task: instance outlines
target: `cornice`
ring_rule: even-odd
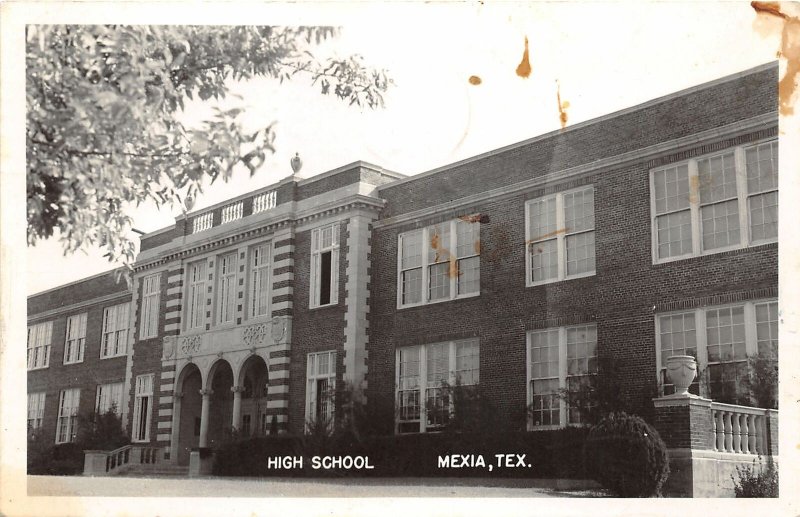
[[[89,306],[102,304],[119,299],[125,298],[129,302],[132,298],[132,293],[129,291],[123,291],[85,301],[75,303],[52,309],[31,315],[29,314],[27,318],[29,323],[36,323],[42,320],[47,319],[53,316],[74,312]]]
[[[760,129],[778,124],[778,112],[774,111],[768,113],[694,134],[573,167],[552,172],[542,176],[468,196],[455,200],[376,221],[372,224],[374,228],[388,228],[409,222],[437,215],[488,200],[499,200],[547,185],[558,184],[591,174],[683,151],[709,142],[731,138],[753,132]]]
[[[288,227],[293,227],[314,220],[352,210],[367,209],[377,211],[384,207],[385,201],[360,194],[356,194],[347,198],[316,207],[299,213],[291,212],[284,215],[282,219],[243,229],[231,228],[232,233],[224,236],[218,236],[183,247],[179,246],[175,249],[167,251],[162,255],[134,265],[134,271],[137,273],[158,267],[172,261],[182,259],[244,241]]]

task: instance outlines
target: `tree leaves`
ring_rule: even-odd
[[[188,99],[224,99],[228,94],[227,80],[271,77],[283,81],[305,76],[325,94],[332,93],[347,103],[374,108],[383,106],[383,95],[392,83],[385,71],[367,68],[359,56],[319,61],[308,49],[337,35],[333,27],[96,26],[29,25],[26,36],[27,162],[28,169],[27,204],[29,246],[59,230],[66,253],[96,245],[106,246],[109,260],[130,264],[134,259],[135,245],[129,238],[132,222],[125,209],[151,199],[159,206],[181,202],[180,191],[196,197],[204,178],[227,180],[239,163],[254,174],[274,149],[274,125],[246,133],[240,124],[241,108],[219,110],[199,128],[185,129],[178,118]]]

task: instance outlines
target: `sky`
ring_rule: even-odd
[[[251,14],[201,8],[180,18],[180,23],[195,23],[195,16],[209,16],[218,23],[340,24],[341,34],[318,50],[319,55],[360,53],[368,65],[387,69],[395,84],[385,97],[385,109],[360,109],[319,93],[319,89],[301,78],[285,84],[263,79],[232,85],[232,91],[243,98],[234,104],[246,108],[244,123],[254,128],[276,122],[276,151],[253,177],[241,170],[230,182],[210,184],[194,206],[195,211],[251,190],[275,183],[291,173],[289,160],[298,151],[304,163],[301,176],[309,177],[361,159],[410,176],[560,128],[558,94],[571,125],[777,59],[778,36],[764,31],[764,22],[746,2],[670,3],[527,3],[493,4],[478,2],[451,4],[358,4],[348,3],[295,6],[254,4]],[[28,295],[113,268],[98,248],[65,257],[56,238],[26,249]],[[171,225],[180,209],[142,207],[132,212],[136,229],[147,232]],[[125,19],[133,24],[166,21],[148,10],[132,10]],[[211,107],[197,103],[187,106],[186,122],[201,121]],[[516,74],[528,38],[531,75],[523,79]],[[480,84],[471,84],[470,76],[480,77]]]

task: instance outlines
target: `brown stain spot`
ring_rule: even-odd
[[[478,254],[480,254],[481,250],[481,242],[480,240],[476,240],[473,245],[475,253]]]
[[[526,79],[530,76],[532,70],[529,59],[529,46],[528,39],[529,38],[525,37],[524,42],[524,50],[521,62],[516,69],[516,74],[520,77]]]
[[[469,223],[477,223],[481,222],[482,218],[482,214],[476,214],[472,215],[468,215],[460,216],[458,218],[462,221]]]
[[[468,80],[471,85],[475,85],[476,86],[482,84],[482,80],[479,76],[475,75],[471,75]]]
[[[780,49],[777,56],[786,58],[786,71],[778,86],[779,100],[779,110],[781,115],[787,116],[794,114],[794,106],[792,101],[797,87],[797,79],[800,74],[800,17],[790,15],[783,11],[781,3],[775,2],[764,2],[752,1],[751,6],[756,12],[758,16],[776,18],[782,21]]]
[[[557,99],[559,115],[560,124],[562,130],[565,129],[567,122],[568,118],[567,109],[570,105],[568,101],[564,101],[562,102],[560,94],[560,85],[557,81]]]

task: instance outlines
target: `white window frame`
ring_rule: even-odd
[[[56,444],[66,443],[75,441],[77,434],[77,415],[79,410],[80,392],[80,388],[73,388],[60,391],[58,418],[56,428]]]
[[[315,421],[316,417],[317,407],[320,401],[317,385],[319,380],[326,380],[328,384],[328,395],[330,399],[325,401],[328,405],[325,413],[326,425],[332,426],[335,418],[335,391],[336,389],[337,355],[336,351],[323,351],[325,352],[308,353],[307,358],[306,389],[306,422],[309,424]],[[319,372],[318,366],[322,357],[326,357],[328,366],[327,371],[323,372]]]
[[[222,254],[217,257],[217,278],[216,283],[217,287],[216,322],[217,325],[230,325],[236,322],[237,309],[238,273],[239,254],[238,249],[234,251]],[[230,265],[226,262],[230,260]]]
[[[29,326],[27,336],[27,371],[49,368],[49,358],[52,341],[52,321],[48,321]]]
[[[755,241],[751,240],[750,198],[756,195],[780,190],[776,189],[749,193],[747,184],[746,151],[766,143],[777,142],[775,137],[739,146],[650,169],[649,175],[651,222],[651,247],[653,264],[659,264],[701,256],[777,242],[777,237]],[[736,175],[737,204],[739,224],[739,243],[719,248],[703,249],[702,240],[702,222],[701,207],[705,204],[700,198],[700,182],[697,162],[722,156],[733,153]],[[681,255],[659,258],[658,253],[658,235],[657,218],[666,215],[656,213],[656,203],[655,176],[658,172],[683,165],[688,165],[689,197],[689,205],[692,239],[692,251]],[[707,204],[716,204],[716,200]]]
[[[187,264],[186,279],[185,304],[185,330],[200,330],[205,329],[207,304],[207,294],[208,262],[206,258]]]
[[[266,318],[270,317],[272,289],[272,271],[273,249],[272,241],[267,241],[251,246],[249,251],[248,266],[248,310],[247,308],[248,319]],[[257,250],[262,250],[261,254],[266,256],[261,258],[260,264],[256,265],[255,261],[258,255]],[[259,284],[263,281],[266,276],[266,293],[263,293],[263,289],[259,289]],[[266,297],[262,304],[260,300],[263,294]]]
[[[155,273],[144,277],[142,281],[142,305],[140,313],[140,320],[139,339],[148,339],[157,337],[158,333],[159,308],[160,296],[160,283],[161,273]]]
[[[397,296],[396,300],[398,309],[446,302],[458,299],[480,296],[480,222],[474,219],[477,215],[472,215],[404,232],[398,235],[397,256]],[[478,257],[478,291],[459,294],[459,274],[452,274],[459,271],[458,265],[459,261],[472,259]],[[438,299],[430,299],[430,267],[448,263],[449,295]],[[419,302],[403,303],[403,272],[412,269],[421,269],[421,293]],[[458,224],[468,224],[477,225],[475,232],[477,236],[476,243],[473,247],[474,254],[458,257]],[[403,269],[402,258],[404,239],[418,239],[418,243],[421,247],[421,267]],[[441,259],[431,263],[428,255],[431,248],[431,232],[441,225],[449,225],[449,242],[440,244],[441,254]]]
[[[667,365],[662,364],[661,351],[661,317],[685,314],[694,314],[694,319],[698,370],[704,370],[711,364],[723,364],[727,362],[742,362],[742,360],[732,361],[721,361],[710,363],[708,359],[707,329],[706,312],[710,310],[725,309],[736,307],[743,307],[745,332],[745,351],[747,359],[758,352],[756,320],[756,306],[764,304],[777,303],[777,298],[764,299],[744,301],[720,305],[707,306],[693,309],[686,309],[659,313],[655,315],[656,368],[656,377],[659,389],[659,394],[663,395],[666,378],[665,370]],[[708,395],[701,391],[700,396]]]
[[[100,414],[105,414],[109,409],[114,408],[114,413],[119,416],[122,414],[124,381],[119,382],[103,384],[98,385],[96,390],[95,413]]]
[[[569,330],[584,327],[594,327],[595,339],[595,358],[598,357],[597,323],[582,323],[572,325],[531,330],[526,332],[526,384],[527,400],[526,407],[530,408],[533,403],[533,381],[532,344],[532,336],[537,333],[552,332],[558,332],[558,381],[559,391],[556,395],[559,406],[559,424],[535,425],[531,414],[528,415],[527,423],[528,429],[533,431],[558,429],[569,426],[581,426],[586,424],[580,423],[570,423],[568,402],[562,395],[568,388],[568,342],[567,335]],[[597,375],[597,371],[585,373],[579,376]],[[549,377],[546,379],[555,379],[555,377]]]
[[[316,228],[311,231],[310,293],[309,308],[315,308],[338,305],[339,300],[339,275],[340,223],[336,222]],[[320,283],[322,262],[321,258],[323,253],[331,252],[330,297],[329,303],[324,304],[320,303],[321,287]],[[327,246],[322,246],[322,236],[326,229],[331,229],[331,244]]]
[[[397,434],[401,433],[400,425],[418,423],[420,433],[441,431],[442,426],[428,426],[428,413],[427,402],[429,389],[436,389],[436,386],[428,386],[428,351],[434,347],[443,346],[447,347],[448,353],[448,361],[447,382],[451,387],[460,386],[478,386],[480,382],[480,338],[469,338],[457,340],[400,347],[396,349],[395,360],[395,405],[396,409],[395,430]],[[401,418],[400,403],[401,397],[400,393],[401,373],[401,351],[412,351],[417,349],[419,360],[418,382],[416,387],[406,391],[417,391],[420,408],[419,418],[405,419]],[[462,344],[468,346],[475,346],[477,350],[477,367],[470,370],[475,370],[477,378],[474,382],[465,382],[460,379],[457,363],[457,347]],[[407,434],[415,431],[407,431],[402,434]],[[452,412],[452,400],[449,408]]]
[[[590,191],[594,199],[595,190],[593,185],[586,185],[566,190],[532,199],[525,202],[525,249],[526,271],[526,287],[532,287],[567,280],[588,277],[596,275],[596,258],[597,242],[595,237],[595,269],[586,272],[573,274],[567,274],[567,253],[566,238],[573,234],[567,232],[565,226],[564,196],[570,194],[582,191]],[[533,281],[532,268],[531,248],[534,243],[550,240],[555,236],[558,260],[558,273],[556,278]],[[530,206],[537,202],[544,202],[550,199],[556,199],[556,230],[552,233],[556,234],[543,239],[540,235],[534,240],[531,235],[530,220]],[[574,234],[596,233],[596,207],[594,224],[591,229],[582,229]],[[596,206],[593,201],[593,207]]]
[[[103,326],[100,353],[100,358],[102,359],[122,356],[126,355],[129,334],[130,320],[130,302],[124,302],[124,303],[104,308]]]
[[[46,392],[35,392],[33,393],[28,393],[28,404],[27,402],[28,417],[27,422],[29,431],[34,431],[42,427],[45,406]]]
[[[83,362],[84,356],[86,336],[87,313],[82,313],[67,317],[66,333],[63,364],[66,365],[79,363]]]
[[[150,374],[138,375],[135,382],[135,394],[132,433],[131,441],[139,443],[150,441],[150,431],[154,400],[153,392],[154,374]],[[140,431],[144,424],[144,436],[142,436]]]

